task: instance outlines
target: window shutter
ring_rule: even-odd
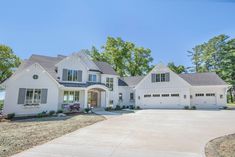
[[[156,74],[152,74],[152,76],[151,74],[152,82],[156,82]]]
[[[47,102],[47,97],[48,89],[42,89],[41,96],[41,104],[46,104]]]
[[[62,80],[64,81],[68,81],[68,70],[67,69],[63,69]]]
[[[170,73],[167,73],[165,74],[166,78],[166,82],[169,82],[170,80]]]
[[[26,89],[27,88],[19,88],[18,99],[18,104],[24,104],[25,103]]]
[[[77,71],[78,77],[78,81],[81,82],[82,82],[82,71],[80,70]]]

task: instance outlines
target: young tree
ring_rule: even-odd
[[[168,62],[168,67],[174,72],[178,74],[185,73],[187,72],[187,68],[186,70],[185,66],[181,65],[176,66],[174,63],[175,62],[170,62],[169,64]]]
[[[93,59],[93,60],[98,61],[104,61],[110,64],[114,69],[120,76],[130,76],[143,75],[150,71],[152,67],[150,64],[153,60],[151,56],[151,51],[150,49],[146,49],[142,47],[137,47],[134,43],[125,41],[120,38],[118,38],[108,37],[106,42],[104,46],[103,45],[100,52],[94,47],[93,46],[90,52]]]
[[[4,82],[4,81],[12,75],[13,68],[17,68],[20,64],[20,60],[13,52],[11,48],[5,45],[0,45],[0,83]]]

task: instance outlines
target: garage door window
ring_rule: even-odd
[[[169,94],[162,94],[162,97],[169,97]]]
[[[214,94],[216,93],[206,93],[206,96],[211,96],[211,97],[216,95]]]
[[[160,94],[153,94],[153,97],[160,97]]]
[[[149,94],[144,95],[145,99],[147,97],[151,97],[151,95]]]
[[[179,94],[171,94],[171,97],[179,97]]]
[[[194,95],[197,97],[203,97],[205,95],[202,93],[198,93]]]

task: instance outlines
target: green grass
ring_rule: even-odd
[[[227,106],[230,107],[235,107],[235,103],[228,103]]]

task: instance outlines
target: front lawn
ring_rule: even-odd
[[[90,114],[88,115],[83,114],[71,116],[63,117],[53,117],[35,118],[31,119],[17,120],[10,122],[0,122],[0,157],[7,157],[32,147],[36,145],[42,144],[53,139],[74,131],[78,129],[92,124],[101,121],[105,119],[104,117],[98,115]]]
[[[205,149],[206,155],[208,157],[235,157],[235,134],[231,134],[233,135],[228,135],[221,137],[215,139],[211,141],[207,144]]]

